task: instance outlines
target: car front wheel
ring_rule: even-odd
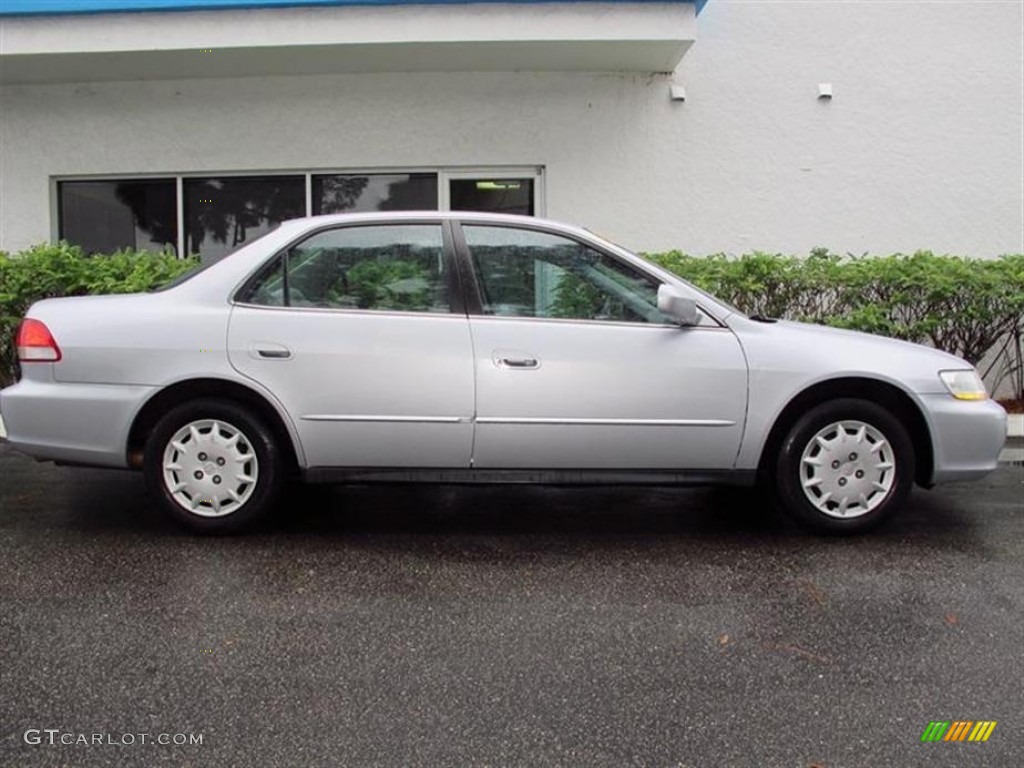
[[[227,533],[241,530],[266,513],[277,499],[283,480],[283,460],[271,432],[264,422],[247,408],[227,400],[203,399],[182,404],[168,412],[155,426],[145,446],[144,470],[148,484],[172,518],[194,531],[205,533]]]
[[[776,487],[784,510],[799,522],[817,531],[829,533],[854,533],[869,529],[895,513],[903,506],[912,487],[915,474],[915,458],[912,442],[905,427],[890,411],[873,402],[850,398],[825,402],[811,409],[792,426],[783,442],[776,469]]]

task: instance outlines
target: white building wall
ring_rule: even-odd
[[[673,77],[687,88],[686,102],[668,100],[668,75],[548,73],[396,73],[5,86],[0,89],[0,249],[15,250],[52,237],[52,178],[70,175],[290,170],[535,165],[545,167],[547,216],[577,222],[639,250],[683,249],[694,254],[755,249],[803,252],[819,244],[841,251],[883,253],[921,248],[986,257],[1024,250],[1024,4],[995,2],[753,3],[712,0],[701,14],[696,42]],[[827,81],[835,87],[832,102],[819,102],[816,84]]]

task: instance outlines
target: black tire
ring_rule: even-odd
[[[276,443],[272,432],[261,418],[248,408],[230,400],[203,398],[184,403],[172,409],[157,423],[146,441],[144,453],[144,472],[148,486],[166,513],[177,522],[194,532],[206,534],[223,534],[241,532],[267,513],[276,502],[285,480],[285,462],[281,449]],[[220,458],[230,467],[232,455],[226,447],[224,456],[211,455],[206,467],[200,468],[196,472],[208,472],[202,482],[216,478],[218,492],[222,494],[230,487],[244,499],[241,503],[228,500],[229,510],[215,517],[212,502],[201,501],[197,511],[188,510],[175,497],[165,481],[164,454],[175,435],[190,424],[212,419],[223,424],[221,438],[235,430],[240,434],[238,451],[242,453],[251,450],[255,462],[245,463],[244,456],[237,457],[243,474],[255,472],[255,482],[250,484],[221,479],[215,462]],[[183,459],[193,460],[187,451],[180,454]],[[211,426],[204,436],[213,433]],[[188,497],[188,490],[182,495]]]
[[[776,463],[774,476],[776,493],[783,510],[798,523],[817,532],[832,534],[853,534],[869,530],[898,512],[904,505],[914,483],[915,471],[915,455],[912,442],[905,426],[892,412],[873,402],[851,398],[829,400],[812,408],[791,427],[783,441]],[[858,422],[872,429],[886,441],[888,447],[871,441],[870,433],[865,439],[866,451],[855,443],[843,448],[843,455],[838,457],[839,442],[831,452],[815,441],[820,432],[840,423]],[[847,518],[839,516],[840,501],[832,500],[846,488],[862,489],[876,474],[880,484],[891,483],[886,491],[871,485],[867,505],[855,500]],[[831,444],[830,434],[837,439],[855,440],[855,433],[845,430],[845,439],[838,431],[826,433],[823,439]],[[808,460],[823,458],[820,470],[803,463],[804,450],[809,450]],[[820,478],[819,484],[806,492],[803,484]],[[891,461],[883,461],[876,457],[888,450]],[[886,464],[892,464],[892,470],[880,469]],[[859,463],[848,459],[856,454]],[[831,508],[831,514],[821,507]],[[812,440],[819,448],[811,447]]]

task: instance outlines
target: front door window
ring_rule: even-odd
[[[572,239],[539,231],[507,227],[463,225],[463,231],[480,288],[483,313],[488,315],[592,321],[671,324],[672,320],[657,309],[658,281],[622,262]]]

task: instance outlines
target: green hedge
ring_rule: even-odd
[[[168,281],[198,264],[197,259],[178,259],[172,254],[125,250],[109,255],[88,256],[79,248],[62,242],[54,245],[40,245],[14,255],[0,252],[0,387],[13,382],[17,368],[16,353],[13,346],[13,336],[20,321],[32,303],[46,298],[109,293],[128,293],[145,291]]]
[[[1024,331],[1024,253],[989,260],[937,255],[923,250],[910,255],[845,257],[817,248],[807,258],[756,252],[733,259],[720,255],[697,258],[675,251],[658,254],[647,254],[647,258],[742,309],[746,313],[836,326],[928,344],[950,352],[976,364],[992,352],[983,370],[993,388],[1008,380],[1019,397],[1022,388],[1021,342]]]
[[[1021,343],[1024,332],[1024,253],[991,260],[938,256],[924,250],[910,255],[844,257],[817,248],[807,258],[756,252],[733,259],[722,255],[691,257],[675,250],[646,257],[750,314],[781,317],[848,328],[930,344],[977,363],[990,354],[985,369],[992,387],[1008,380],[1018,398],[1024,389]],[[167,281],[195,265],[195,259],[180,260],[169,254],[123,251],[107,256],[87,256],[77,247],[62,243],[38,246],[13,256],[0,253],[0,386],[11,382],[17,365],[11,339],[18,323],[33,301],[58,296],[146,291]]]

